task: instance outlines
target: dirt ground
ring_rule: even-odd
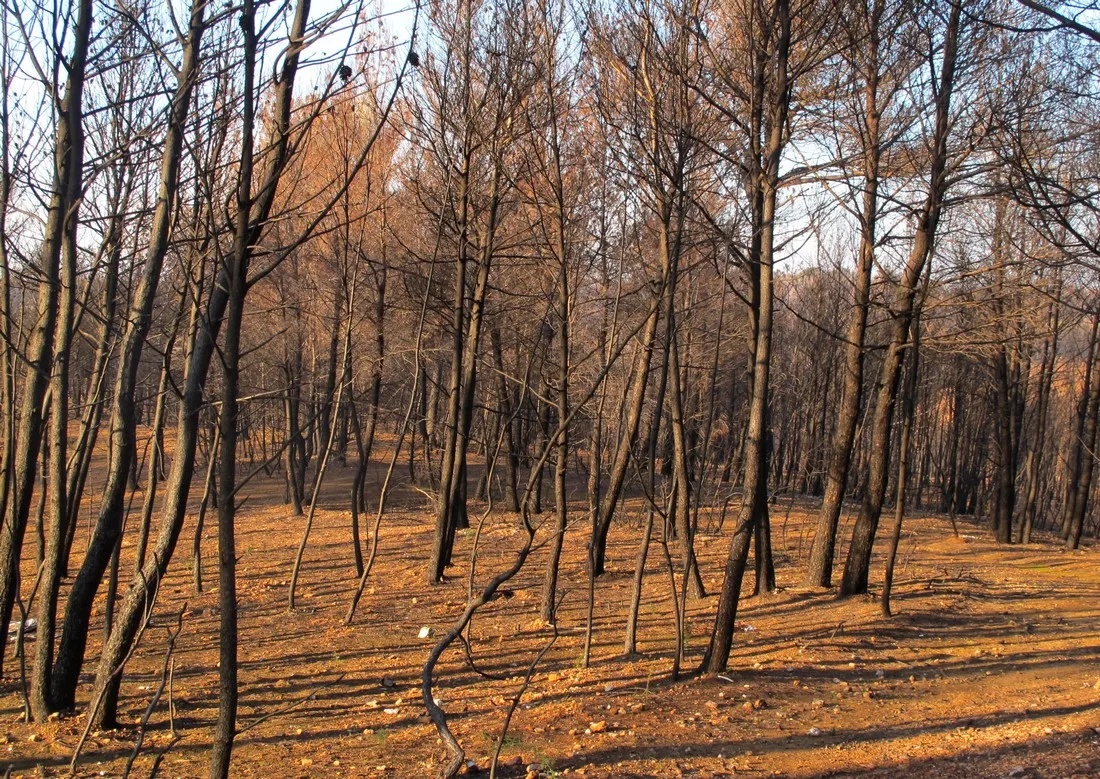
[[[583,568],[585,529],[580,504],[566,541],[557,639],[538,665],[502,747],[502,776],[525,776],[532,765],[539,776],[634,777],[814,776],[1009,777],[1100,777],[1100,552],[1095,545],[1067,554],[1047,539],[1031,547],[997,548],[980,522],[960,520],[957,540],[947,519],[920,515],[908,521],[899,556],[893,618],[882,618],[875,597],[840,601],[830,592],[799,589],[814,505],[779,500],[772,509],[779,594],[751,599],[749,575],[728,676],[670,682],[675,632],[668,570],[659,544],[650,551],[637,658],[622,658],[624,624],[640,524],[629,516],[612,530],[608,574],[597,581],[592,664],[582,669],[586,583]],[[425,584],[431,518],[425,495],[403,486],[382,525],[379,558],[353,626],[342,625],[355,581],[345,497],[351,470],[336,468],[307,546],[296,611],[286,609],[290,569],[303,524],[281,505],[281,481],[255,481],[238,518],[241,694],[234,777],[426,777],[437,773],[445,754],[420,700],[420,671],[430,648],[464,605],[473,531],[460,533],[451,578],[440,587]],[[206,593],[194,593],[189,565],[193,520],[185,528],[152,625],[127,670],[119,717],[137,723],[158,686],[169,630],[184,609],[171,684],[175,737],[170,730],[167,692],[152,716],[132,775],[178,778],[206,776],[207,750],[217,702],[216,548],[211,516],[204,544]],[[473,621],[472,653],[479,675],[457,646],[443,656],[434,690],[477,773],[487,771],[509,702],[553,631],[537,619],[546,552],[542,550]],[[17,662],[9,657],[0,697],[0,749],[14,776],[63,776],[85,720],[75,713],[41,726],[23,724]],[[90,734],[76,776],[121,776],[138,732],[133,727]],[[522,539],[515,515],[495,513],[486,521],[476,573],[479,584],[506,565]],[[712,594],[719,588],[731,521],[720,533],[704,515],[698,545],[705,584]],[[707,641],[717,600],[713,595],[688,602],[685,669],[695,669]],[[95,628],[86,671],[93,671],[102,626]],[[871,584],[876,597],[883,568],[877,557]]]

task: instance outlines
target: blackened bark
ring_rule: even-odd
[[[866,48],[866,78],[864,88],[863,145],[863,200],[860,221],[859,263],[856,271],[854,300],[849,314],[843,381],[827,475],[825,494],[812,544],[805,581],[808,586],[830,587],[835,554],[836,537],[843,501],[847,490],[854,438],[862,404],[864,348],[874,262],[878,208],[879,169],[881,156],[881,107],[878,93],[880,77],[878,58],[881,20],[885,4],[882,0],[876,0],[871,10]]]
[[[13,472],[5,529],[0,535],[0,635],[6,636],[17,594],[20,559],[36,474],[36,467],[43,436],[43,405],[52,372],[60,283],[61,254],[67,232],[74,227],[81,195],[84,152],[83,119],[83,96],[93,13],[92,0],[79,0],[72,53],[67,64],[68,79],[58,115],[54,157],[53,191],[48,209],[43,248],[40,255],[39,291],[36,320],[25,352],[27,367],[21,399],[22,412],[17,433],[14,460],[6,469]]]
[[[142,279],[130,309],[127,327],[121,343],[110,424],[111,448],[108,477],[96,526],[67,603],[52,686],[55,705],[69,709],[74,703],[75,690],[82,666],[90,617],[95,597],[122,531],[125,494],[136,457],[136,405],[137,375],[145,342],[149,329],[163,262],[168,250],[174,202],[177,192],[185,122],[190,108],[191,94],[198,73],[201,36],[206,26],[204,0],[197,0],[192,4],[188,38],[164,144],[160,183]]]
[[[716,674],[726,670],[732,645],[735,621],[750,542],[768,510],[767,493],[769,434],[768,420],[774,295],[773,286],[775,224],[780,161],[785,143],[792,87],[789,69],[789,58],[792,32],[791,6],[788,0],[778,0],[774,7],[773,27],[774,42],[769,53],[761,46],[753,57],[752,135],[749,140],[753,148],[755,170],[748,185],[753,205],[753,237],[749,268],[754,289],[749,310],[753,323],[751,396],[745,442],[745,470],[741,506],[726,562],[717,612],[709,643],[701,664],[703,671]],[[774,74],[774,103],[766,108],[763,101],[770,75]]]
[[[916,232],[907,262],[894,294],[891,336],[883,361],[876,397],[875,415],[871,434],[867,488],[853,532],[840,591],[845,596],[866,592],[873,544],[887,487],[892,428],[902,362],[908,341],[917,289],[925,263],[929,260],[948,184],[946,172],[948,155],[947,142],[950,129],[950,105],[955,79],[963,0],[954,0],[947,25],[937,94],[929,189],[917,221]]]

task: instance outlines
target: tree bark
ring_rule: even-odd
[[[42,413],[54,357],[54,340],[60,291],[61,255],[66,236],[75,226],[77,207],[82,195],[84,149],[83,120],[83,97],[93,15],[93,3],[89,0],[79,0],[72,51],[66,68],[68,79],[58,115],[54,155],[54,178],[41,253],[37,316],[25,353],[27,366],[21,398],[22,411],[18,428],[13,462],[5,464],[13,475],[5,532],[0,533],[0,635],[6,636],[17,595],[21,553],[36,475],[36,466],[42,441],[44,423]]]
[[[867,69],[864,92],[863,137],[863,200],[860,221],[859,260],[855,278],[855,293],[849,316],[842,388],[827,475],[825,493],[814,536],[804,583],[809,586],[827,587],[831,585],[838,524],[847,487],[855,433],[862,407],[864,348],[875,254],[880,159],[882,154],[881,139],[882,108],[878,94],[880,78],[879,60],[880,26],[885,4],[884,0],[875,0],[869,17],[866,44]]]
[[[145,342],[149,329],[163,262],[169,247],[173,206],[177,193],[184,130],[199,66],[200,40],[206,25],[204,0],[195,0],[192,5],[187,43],[170,114],[170,123],[165,137],[159,189],[142,279],[130,309],[126,331],[121,342],[110,425],[111,451],[107,481],[96,526],[67,603],[52,686],[54,704],[63,709],[72,707],[85,650],[89,621],[95,597],[122,530],[125,494],[136,453],[136,405],[137,375]]]
[[[936,95],[935,125],[932,150],[930,185],[919,217],[913,242],[902,277],[897,286],[891,313],[893,320],[890,341],[885,354],[879,380],[871,439],[867,488],[852,536],[840,591],[845,596],[866,592],[872,549],[887,486],[891,434],[902,361],[908,341],[915,297],[925,262],[929,261],[947,187],[947,141],[950,128],[950,103],[954,84],[958,50],[962,0],[953,0],[945,36],[938,91]]]

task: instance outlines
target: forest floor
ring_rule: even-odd
[[[981,522],[960,518],[957,539],[947,518],[918,515],[906,521],[894,594],[895,617],[883,618],[877,600],[883,562],[876,556],[871,596],[845,600],[799,587],[815,506],[781,499],[771,507],[779,593],[752,598],[749,572],[728,676],[670,681],[675,632],[668,570],[660,544],[651,548],[636,658],[624,659],[621,646],[640,527],[640,500],[611,531],[608,574],[597,580],[592,663],[581,668],[586,596],[583,519],[565,538],[557,639],[539,662],[502,746],[502,776],[525,776],[534,763],[539,776],[634,777],[814,776],[1003,777],[1100,777],[1100,546],[1068,554],[1047,538],[1029,547],[997,547]],[[281,480],[253,484],[238,518],[240,621],[240,728],[232,760],[235,777],[427,777],[437,773],[445,754],[420,698],[421,669],[430,648],[459,614],[465,601],[473,530],[459,533],[451,578],[439,587],[425,584],[431,517],[424,494],[402,487],[381,526],[379,557],[353,625],[342,624],[355,583],[348,514],[342,505],[352,469],[335,468],[305,554],[296,611],[286,609],[291,566],[304,522],[281,505]],[[194,593],[189,557],[195,522],[189,520],[148,632],[127,669],[119,717],[130,727],[90,734],[76,776],[121,776],[137,734],[136,725],[158,686],[169,632],[183,609],[183,626],[172,659],[176,737],[170,731],[166,694],[151,718],[132,776],[147,777],[162,751],[158,777],[203,777],[218,693],[215,519],[210,515],[204,544],[206,592]],[[509,702],[554,632],[538,620],[545,547],[474,620],[471,644],[477,668],[500,679],[476,675],[456,644],[437,668],[435,692],[476,771],[486,773]],[[17,661],[8,660],[0,700],[0,769],[10,763],[12,776],[63,776],[85,720],[79,712],[42,725],[23,725]],[[687,603],[685,670],[696,668],[712,625],[732,518],[720,533],[703,516],[697,548],[709,597]],[[477,570],[479,586],[509,563],[523,537],[514,514],[493,513],[483,532]],[[102,626],[95,630],[86,671],[93,672]]]

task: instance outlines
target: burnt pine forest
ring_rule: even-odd
[[[324,777],[678,777],[866,775],[932,777],[1100,776],[1100,473],[1100,3],[1080,0],[0,0],[0,637],[0,767],[5,776]]]

